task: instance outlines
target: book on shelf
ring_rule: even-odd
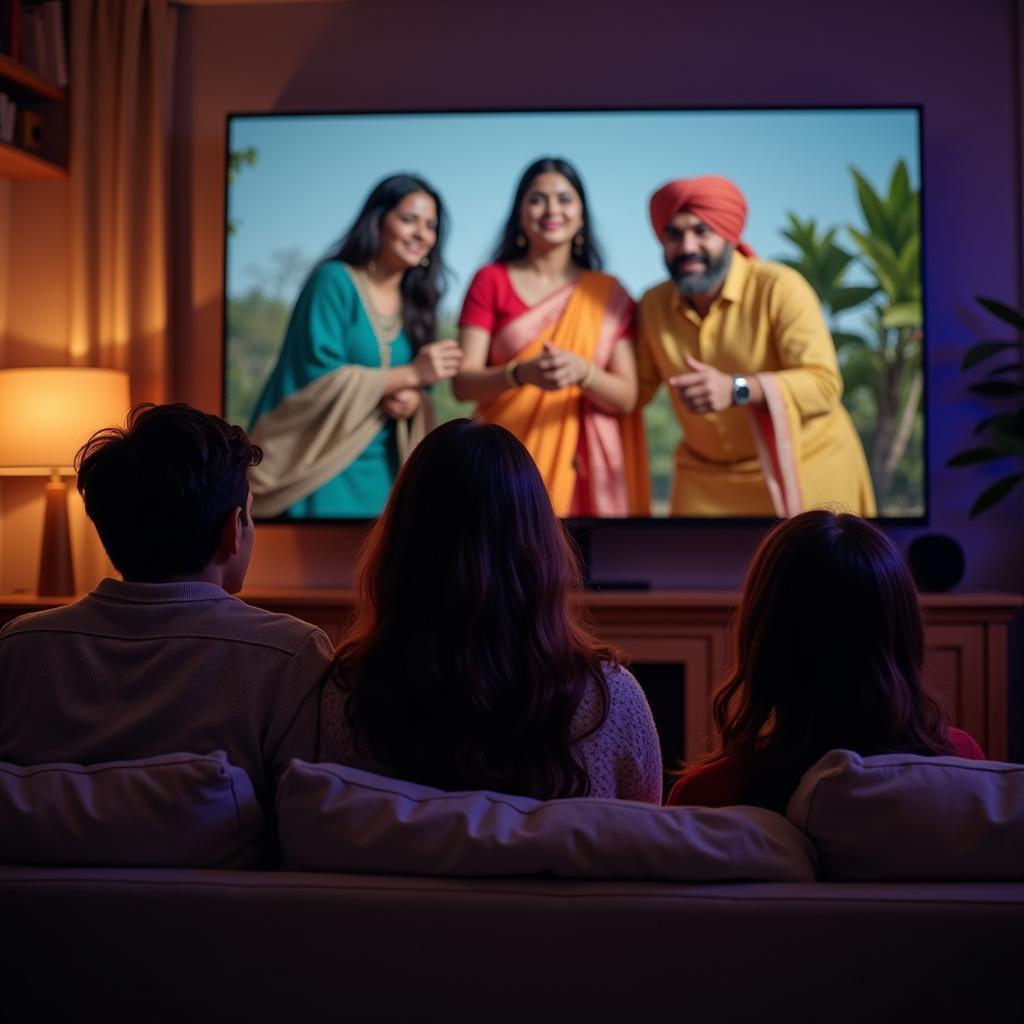
[[[61,0],[45,0],[43,6],[45,36],[48,54],[48,65],[51,72],[50,79],[62,88],[68,85],[67,54],[64,27],[64,12]]]
[[[17,114],[17,104],[8,94],[0,92],[0,143],[11,144],[14,139],[14,133]]]
[[[22,46],[22,63],[45,79],[51,80],[47,58],[47,50],[41,7],[29,6],[23,9],[21,30]]]
[[[22,36],[21,22],[22,10],[21,0],[0,0],[0,50],[12,59],[19,62],[23,59],[21,42]]]
[[[38,0],[20,3],[16,0],[0,0],[0,4],[9,1],[18,12],[19,61],[43,78],[61,87],[68,85],[68,73],[66,39],[64,28],[64,8],[61,0]],[[0,31],[5,22],[0,16]]]

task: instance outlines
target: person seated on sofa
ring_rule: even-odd
[[[233,596],[242,586],[253,547],[254,531],[247,471],[262,455],[240,428],[183,404],[137,406],[128,416],[126,427],[98,431],[77,454],[78,483],[88,514],[122,580],[104,579],[91,594],[68,606],[24,615],[0,630],[0,760],[21,765],[60,762],[84,764],[144,758],[168,753],[225,751],[231,763],[246,770],[265,812],[272,810],[274,782],[293,756],[312,760],[316,753],[319,692],[334,651],[324,631],[292,617],[254,608]]]
[[[662,779],[659,741],[644,694],[615,651],[593,639],[582,626],[571,594],[580,584],[578,567],[534,461],[521,442],[503,427],[463,419],[445,423],[426,436],[401,471],[383,514],[370,533],[359,563],[360,597],[354,622],[338,649],[334,673],[325,686],[322,705],[320,758],[449,790],[487,789],[539,798],[571,796],[617,797],[660,804]]]
[[[737,614],[735,664],[714,698],[713,711],[720,738],[718,751],[685,768],[669,795],[667,804],[717,806],[748,804],[783,812],[802,775],[829,750],[842,748],[865,756],[885,753],[948,754],[983,760],[982,749],[967,732],[947,726],[941,707],[923,690],[924,630],[913,577],[898,550],[879,529],[857,516],[814,509],[779,523],[763,539],[749,567]]]

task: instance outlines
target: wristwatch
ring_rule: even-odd
[[[748,404],[751,396],[750,388],[746,378],[744,376],[734,375],[732,379],[733,383],[732,388],[732,400],[734,405],[741,406]]]

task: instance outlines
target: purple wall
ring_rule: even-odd
[[[967,398],[957,368],[967,345],[998,330],[975,310],[974,294],[1021,302],[1019,0],[978,0],[972,5],[946,0],[865,0],[858,4],[749,0],[695,3],[634,0],[628,3],[521,0],[517,3],[452,0],[355,0],[340,4],[182,9],[175,159],[180,233],[175,291],[180,350],[177,389],[181,397],[212,407],[219,405],[220,285],[224,114],[296,110],[439,108],[467,106],[822,105],[923,104],[924,146],[931,529],[957,536],[967,553],[966,589],[1020,589],[1024,583],[1024,538],[1019,522],[1024,492],[972,525],[966,517],[972,500],[990,477],[985,470],[945,470],[943,461],[966,443],[985,405]],[[668,526],[597,529],[592,539],[595,574],[603,578],[648,579],[660,587],[735,587],[760,531],[752,528]],[[254,567],[259,580],[289,585],[340,585],[350,580],[352,531],[266,529],[265,559]],[[894,531],[901,544],[922,531]]]

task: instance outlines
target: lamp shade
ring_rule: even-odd
[[[47,475],[72,472],[75,453],[95,431],[101,428],[122,423],[130,407],[128,374],[118,370],[82,367],[0,368],[0,476]]]

